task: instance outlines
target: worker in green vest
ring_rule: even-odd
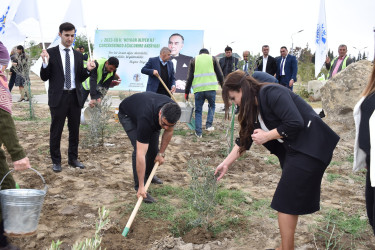
[[[195,98],[195,134],[198,138],[202,138],[202,111],[203,105],[206,99],[208,102],[208,112],[206,124],[206,131],[213,131],[214,127],[212,126],[215,110],[216,89],[218,91],[218,82],[222,87],[224,79],[220,66],[216,58],[210,55],[207,49],[204,48],[200,50],[199,55],[194,58],[190,62],[187,81],[185,89],[185,99],[188,100],[188,95],[192,87]]]
[[[338,50],[339,56],[337,57],[331,62],[329,57],[327,57],[325,63],[327,70],[329,70],[328,79],[329,79],[335,75],[339,72],[344,69],[350,64],[354,61],[347,55],[347,46],[343,44],[339,46]]]
[[[82,95],[85,102],[90,93],[91,100],[89,103],[89,107],[94,107],[98,102],[99,104],[102,98],[103,98],[103,94],[98,89],[103,88],[107,90],[112,87],[119,85],[121,81],[116,73],[116,71],[119,65],[119,60],[115,57],[110,57],[108,60],[102,59],[95,60],[96,68],[93,72],[91,72],[89,83],[88,81],[82,83],[83,88]]]

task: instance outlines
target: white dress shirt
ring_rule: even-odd
[[[265,57],[263,57],[263,65],[262,72],[266,72],[266,68],[268,59],[268,55],[265,59]]]
[[[75,80],[74,61],[74,55],[73,51],[71,47],[69,47],[70,66],[71,78],[71,88],[69,89],[73,89],[76,88]],[[59,49],[63,68],[64,76],[65,78],[65,65],[66,51],[63,49],[67,48],[65,47],[61,44],[59,44]],[[45,68],[48,66],[48,62],[46,63],[43,62],[43,68]],[[64,82],[64,90],[68,90],[67,89]]]
[[[283,63],[283,66],[281,70],[281,75],[284,76],[285,74],[284,67],[285,69],[285,63],[288,55],[286,56],[284,57],[286,58],[281,58],[281,63]],[[283,61],[284,59],[284,63]]]

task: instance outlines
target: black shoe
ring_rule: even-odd
[[[79,167],[80,169],[84,169],[85,167],[82,163],[77,160],[69,160],[68,163],[69,165],[75,168]]]
[[[147,193],[147,197],[142,200],[146,203],[152,203],[157,202],[156,199],[155,199],[150,195]]]
[[[322,110],[319,114],[320,119],[321,118],[324,118],[325,116],[324,110]]]
[[[154,175],[152,179],[151,183],[158,184],[163,184],[163,181],[160,179],[155,175]]]
[[[61,164],[53,164],[52,169],[54,172],[61,172],[62,170]]]

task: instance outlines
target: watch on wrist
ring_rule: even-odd
[[[158,155],[164,158],[165,157],[165,153],[160,153],[159,151]]]

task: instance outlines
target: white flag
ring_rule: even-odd
[[[71,0],[71,2],[64,17],[63,22],[69,22],[73,24],[76,28],[85,28],[86,26],[85,22],[84,21],[83,13],[82,0]]]
[[[17,24],[12,20],[16,14],[20,1],[21,0],[1,0],[0,3],[0,39],[8,50],[10,52],[12,48],[24,42],[26,35],[21,32]]]
[[[30,18],[32,18],[38,21],[39,21],[39,15],[38,6],[36,0],[21,0],[21,1],[18,6],[17,11],[14,16],[13,21],[14,22],[17,24],[19,24],[26,20]]]
[[[80,0],[71,0],[70,5],[69,5],[64,18],[61,23],[68,22],[72,23],[75,27],[76,28],[75,33],[77,33],[77,29],[84,28],[85,26],[83,15],[82,1]],[[30,68],[33,72],[39,76],[40,76],[40,70],[42,63],[42,58],[40,57],[34,65]],[[49,48],[55,47],[61,43],[61,39],[58,34],[58,31],[54,40],[50,45]],[[58,30],[58,27],[56,27],[56,30]],[[71,45],[74,46],[74,43]]]
[[[315,77],[319,76],[318,75],[321,71],[322,67],[325,63],[328,45],[327,44],[327,27],[326,23],[325,4],[325,0],[321,0],[320,5],[320,9],[317,27],[315,41],[316,46],[315,59]]]

